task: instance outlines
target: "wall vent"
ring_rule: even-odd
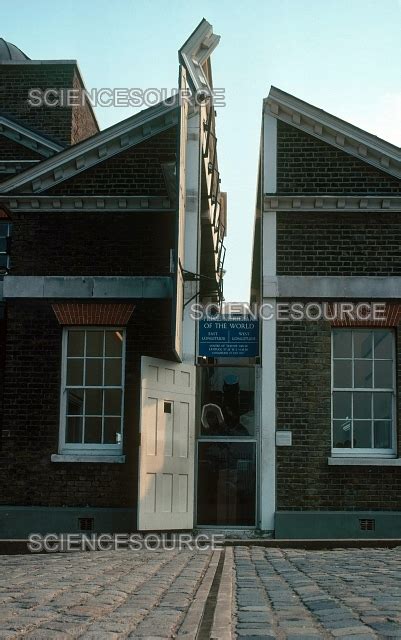
[[[365,531],[374,531],[375,529],[375,520],[373,519],[360,519],[359,522],[360,526],[360,530]]]
[[[83,518],[78,518],[78,522],[80,531],[93,531],[94,529],[94,518],[92,517],[81,517]]]

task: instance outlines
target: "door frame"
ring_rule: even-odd
[[[261,437],[262,428],[261,421],[261,364],[227,364],[217,364],[213,365],[209,364],[197,364],[197,369],[214,367],[229,368],[253,368],[255,375],[254,399],[255,421],[255,433],[254,437],[238,436],[235,438],[228,436],[217,436],[213,438],[209,437],[201,436],[199,430],[201,402],[199,379],[197,379],[197,394],[199,399],[196,404],[196,408],[195,455],[194,484],[194,526],[198,529],[212,529],[219,530],[223,529],[232,530],[251,530],[258,529],[260,525],[260,492],[261,476],[260,459]],[[255,525],[204,525],[198,524],[198,448],[199,442],[248,442],[255,443]]]

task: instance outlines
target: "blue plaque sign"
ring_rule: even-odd
[[[199,356],[219,358],[230,357],[255,357],[259,355],[259,321],[246,319],[227,319],[222,318],[218,319],[199,320]]]

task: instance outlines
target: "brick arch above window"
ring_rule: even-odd
[[[51,305],[60,325],[67,326],[125,326],[129,321],[135,307],[133,303],[73,303],[68,302],[64,303],[55,303]]]
[[[374,328],[387,327],[397,327],[401,322],[401,303],[395,303],[381,302],[377,301],[377,304],[383,305],[381,313],[379,308],[375,312],[372,308],[371,312],[373,316],[366,319],[348,316],[350,315],[338,313],[337,317],[334,317],[330,322],[333,327],[370,327]],[[330,316],[336,316],[334,305],[337,303],[330,303],[329,308]],[[361,315],[363,315],[363,309],[361,309]],[[353,309],[352,314],[355,313]],[[377,317],[374,316],[376,312]],[[368,303],[372,305],[374,303]]]

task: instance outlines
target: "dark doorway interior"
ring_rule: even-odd
[[[198,507],[197,520],[199,525],[250,526],[255,526],[255,513],[256,445],[252,442],[245,442],[199,441],[198,446]]]

